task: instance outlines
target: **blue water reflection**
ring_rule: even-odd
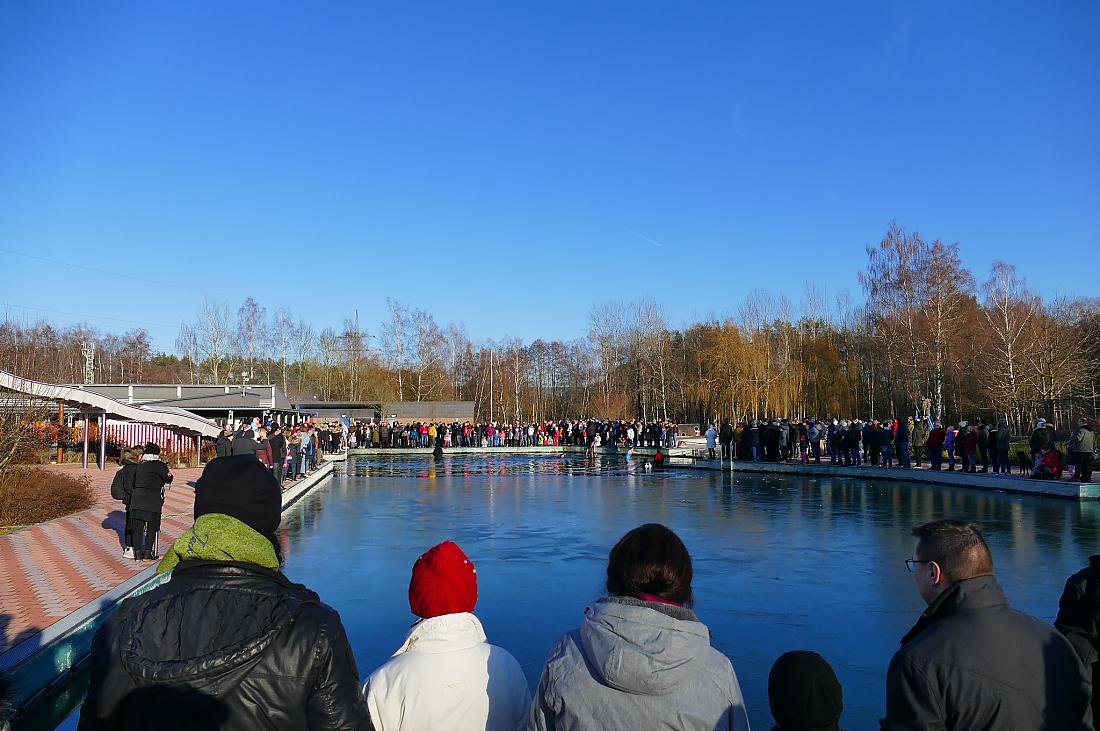
[[[585,606],[601,595],[608,550],[623,533],[642,522],[662,522],[680,533],[695,559],[697,612],[712,630],[714,645],[732,659],[744,688],[754,728],[770,728],[765,686],[771,662],[786,649],[816,649],[834,665],[846,691],[845,727],[871,729],[883,706],[885,668],[900,638],[924,607],[902,562],[911,552],[910,527],[941,516],[975,520],[985,527],[1002,581],[1015,606],[1051,621],[1065,577],[1084,563],[1097,544],[1099,505],[866,480],[759,477],[676,469],[647,474],[622,458],[558,457],[449,457],[436,464],[426,457],[376,458],[348,463],[347,470],[286,514],[283,527],[289,546],[286,573],[310,586],[341,612],[364,675],[390,657],[414,619],[408,610],[407,587],[411,565],[421,551],[447,538],[457,541],[478,565],[480,598],[477,611],[492,641],[509,649],[518,658],[534,688],[551,642],[563,631],[578,624]]]

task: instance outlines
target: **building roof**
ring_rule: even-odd
[[[279,387],[273,384],[260,384],[245,386],[221,384],[73,384],[73,388],[91,391],[128,403],[137,404],[157,404],[163,406],[171,406],[192,411],[260,410],[289,412],[295,410],[286,395]]]

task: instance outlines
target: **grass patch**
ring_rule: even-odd
[[[7,526],[13,530],[19,527],[55,519],[90,507],[93,503],[93,494],[88,478],[51,471],[22,467],[12,467],[0,474],[0,526]]]

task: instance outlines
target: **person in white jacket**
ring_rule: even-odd
[[[376,731],[430,731],[437,728],[452,731],[516,731],[525,728],[532,698],[520,664],[505,649],[489,644],[482,625],[473,612],[477,599],[477,579],[475,566],[455,543],[447,541],[432,548],[415,562],[409,589],[410,608],[420,618],[393,657],[369,676],[362,690]]]

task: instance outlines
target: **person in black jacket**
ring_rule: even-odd
[[[719,442],[721,446],[721,454],[723,460],[732,460],[733,457],[732,444],[735,434],[734,429],[729,419],[726,419],[719,431]]]
[[[1097,673],[1100,668],[1100,555],[1092,555],[1089,560],[1089,565],[1069,578],[1059,603],[1059,610],[1054,624],[1057,629],[1065,635],[1090,673],[1093,686],[1092,706],[1094,725],[1100,718],[1100,695],[1097,691]]]
[[[285,476],[285,472],[287,452],[287,441],[281,425],[275,423],[272,427],[272,432],[268,442],[270,446],[273,465],[273,474],[280,485],[282,484]]]
[[[143,452],[141,448],[123,449],[120,459],[120,469],[116,472],[111,484],[111,494],[113,499],[121,501],[125,508],[125,519],[123,535],[123,557],[134,559],[134,548],[133,525],[130,506],[135,483],[137,467],[141,460]]]
[[[938,520],[913,529],[917,541],[913,558],[905,561],[928,608],[902,640],[902,647],[891,660],[887,680],[886,717],[879,723],[885,731],[911,731],[917,729],[942,729],[946,731],[995,731],[1024,729],[1074,731],[1092,730],[1090,705],[1091,681],[1069,641],[1048,624],[1011,608],[994,574],[992,556],[978,526],[954,520]]]
[[[172,482],[173,477],[167,464],[160,459],[160,447],[151,441],[145,447],[143,456],[135,471],[134,484],[130,502],[130,510],[132,522],[134,558],[140,561],[157,559],[156,538],[159,530],[166,486]]]
[[[212,459],[195,485],[195,525],[169,549],[157,571],[172,574],[169,581],[127,602],[97,631],[92,644],[90,687],[80,713],[79,731],[147,729],[295,730],[359,730],[372,728],[367,709],[359,694],[359,672],[338,614],[304,586],[292,582],[280,572],[281,552],[277,533],[281,516],[281,491],[272,474],[252,456],[234,456]]]
[[[235,436],[233,432],[226,428],[223,428],[216,441],[216,457],[230,456],[232,452],[233,441]]]

